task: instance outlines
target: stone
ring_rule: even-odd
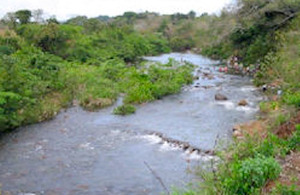
[[[244,99],[245,100],[241,100],[238,104],[240,106],[247,106],[248,104],[248,102]]]
[[[194,75],[193,80],[199,80],[199,76],[195,76]]]
[[[243,132],[242,134],[241,126],[239,125],[235,125],[232,130],[233,132],[233,136],[237,138],[243,137]]]
[[[242,132],[237,130],[238,131],[235,131],[233,132],[233,136],[238,138],[243,137],[243,136]]]
[[[215,100],[220,101],[224,101],[229,99],[224,95],[218,93],[218,94],[215,95]]]

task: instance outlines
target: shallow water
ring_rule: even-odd
[[[236,123],[248,121],[254,118],[258,109],[257,104],[262,99],[257,89],[252,86],[249,78],[222,74],[217,72],[212,64],[219,63],[198,55],[174,53],[155,57],[147,57],[148,60],[157,61],[164,63],[171,57],[179,61],[188,61],[200,67],[194,73],[200,77],[192,86],[184,87],[180,94],[169,96],[160,100],[138,106],[136,114],[124,117],[112,115],[112,111],[114,106],[94,113],[85,111],[78,107],[74,107],[62,112],[53,120],[21,128],[1,138],[0,143],[0,181],[3,190],[15,194],[29,193],[40,194],[125,194],[159,194],[164,191],[155,175],[159,177],[169,189],[173,186],[181,187],[196,178],[188,171],[195,165],[206,166],[212,157],[205,154],[185,151],[174,145],[162,141],[159,136],[153,135],[152,132],[162,133],[165,137],[184,142],[203,150],[210,150],[214,148],[216,138],[224,140],[230,140],[232,126]],[[226,95],[230,100],[221,102],[215,101],[214,96],[217,92]],[[241,99],[246,99],[250,105],[244,107],[236,106]],[[203,77],[203,72],[212,74],[214,78]],[[150,166],[151,170],[146,166],[145,162]]]

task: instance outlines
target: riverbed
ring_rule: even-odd
[[[55,119],[41,123],[20,128],[13,132],[2,136],[0,143],[0,180],[2,192],[8,192],[12,194],[30,193],[35,194],[68,194],[122,195],[159,194],[166,191],[160,181],[170,190],[174,186],[182,188],[188,183],[197,179],[192,172],[194,166],[204,167],[210,165],[210,160],[215,158],[211,153],[205,152],[214,150],[217,142],[219,147],[224,147],[231,140],[233,124],[249,121],[255,118],[258,111],[258,104],[262,99],[260,92],[251,83],[251,78],[219,73],[216,66],[218,62],[193,54],[170,53],[155,57],[146,57],[147,60],[166,63],[170,57],[178,61],[187,61],[197,66],[194,74],[196,79],[192,85],[183,87],[181,94],[172,95],[156,101],[139,105],[135,114],[127,116],[117,116],[112,114],[112,110],[120,103],[121,99],[113,106],[94,112],[88,112],[79,107],[73,107],[61,112]],[[228,101],[215,101],[215,93],[220,93],[228,97]],[[248,102],[248,106],[238,106],[238,102],[244,99]],[[180,143],[188,143],[190,147],[184,149],[180,147]],[[197,148],[199,151],[189,149]]]

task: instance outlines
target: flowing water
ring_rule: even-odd
[[[248,121],[255,118],[258,102],[262,99],[257,89],[252,86],[249,78],[218,73],[213,65],[218,63],[198,55],[174,53],[155,57],[149,57],[145,59],[166,63],[170,57],[180,61],[188,61],[198,66],[194,74],[200,77],[193,85],[184,87],[180,94],[169,96],[156,101],[138,106],[136,113],[126,117],[113,115],[112,110],[119,102],[114,106],[95,112],[87,112],[78,107],[73,107],[62,112],[53,120],[20,128],[9,134],[2,136],[0,143],[0,182],[2,186],[2,191],[12,194],[76,194],[81,195],[85,194],[122,195],[159,194],[165,191],[159,180],[170,189],[174,186],[183,187],[189,182],[197,179],[190,171],[194,165],[207,166],[213,156],[198,151],[184,150],[178,146],[185,141],[191,146],[206,151],[215,149],[215,139],[230,140],[232,126],[237,123]],[[228,96],[229,101],[216,101],[214,97],[217,92]],[[245,98],[250,105],[243,107],[238,107],[238,102]]]

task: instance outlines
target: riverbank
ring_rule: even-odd
[[[256,73],[254,75],[254,83],[262,88],[268,100],[260,102],[260,114],[257,120],[249,123],[237,125],[233,129],[233,133],[237,137],[234,143],[224,151],[220,151],[220,157],[223,161],[219,165],[218,170],[213,172],[208,173],[204,171],[200,173],[205,181],[204,183],[199,182],[200,187],[182,194],[300,194],[300,189],[299,185],[300,177],[299,167],[300,133],[299,108],[300,102],[299,89],[299,53],[297,49],[300,45],[299,36],[299,16],[295,17],[276,30],[270,29],[268,25],[271,21],[264,23],[265,20],[278,19],[276,14],[270,18],[266,15],[259,15],[262,13],[269,13],[274,9],[268,6],[279,6],[282,10],[285,5],[279,4],[276,1],[269,4],[263,5],[260,11],[251,14],[260,16],[265,19],[254,20],[241,31],[235,31],[226,39],[217,45],[211,47],[211,54],[225,54],[223,49],[230,46],[232,48],[225,51],[227,56],[233,56],[231,59],[237,60],[233,64],[238,69],[244,70],[244,68],[253,67]],[[261,28],[265,26],[264,30],[251,34],[255,28]],[[247,4],[239,10],[241,15]],[[263,41],[265,39],[274,41],[269,42]],[[248,16],[240,20],[247,20]],[[248,42],[247,46],[242,45]]]
[[[185,188],[187,183],[196,180],[196,176],[192,173],[195,166],[210,167],[210,160],[215,158],[211,153],[215,146],[215,139],[219,137],[224,142],[230,142],[232,126],[237,122],[242,122],[254,119],[258,104],[261,99],[259,91],[251,85],[249,78],[220,73],[212,66],[215,62],[201,56],[193,54],[172,53],[149,58],[153,61],[164,63],[170,57],[179,60],[188,61],[196,66],[195,77],[199,77],[190,85],[186,85],[180,93],[167,96],[158,100],[137,105],[136,114],[124,116],[112,115],[114,108],[122,104],[120,98],[115,105],[101,109],[96,112],[90,112],[78,107],[73,107],[59,114],[52,120],[20,128],[6,135],[0,141],[1,148],[0,153],[0,180],[3,192],[40,194],[42,192],[63,194],[67,193],[78,194],[141,194],[146,193],[156,195],[165,190],[147,167],[144,162],[159,176],[170,191],[174,186]],[[218,92],[228,96],[228,101],[216,101],[215,96]],[[238,105],[239,100],[248,98],[249,105],[243,107]]]

